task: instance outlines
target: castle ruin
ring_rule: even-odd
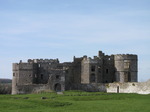
[[[75,90],[96,91],[106,91],[106,87],[105,84],[109,83],[118,82],[122,83],[127,82],[137,82],[137,71],[138,73],[137,66],[137,55],[129,54],[106,55],[101,51],[98,51],[98,56],[95,56],[92,58],[85,56],[78,58],[74,57],[73,62],[68,62],[60,63],[58,59],[44,59],[46,60],[40,59],[29,59],[28,62],[24,62],[20,61],[19,63],[13,63],[13,71],[12,90],[12,94],[23,94],[30,93],[38,91],[47,90],[61,91],[68,90]]]

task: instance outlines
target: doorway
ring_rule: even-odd
[[[54,89],[56,92],[60,92],[61,90],[61,84],[57,83],[56,85],[55,83]]]
[[[119,86],[117,86],[117,93],[119,93]]]

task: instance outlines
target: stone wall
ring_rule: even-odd
[[[112,55],[110,56],[106,55],[103,60],[103,66],[102,64],[103,68],[103,75],[102,80],[103,78],[102,83],[111,83],[115,81],[115,77],[114,72],[115,72],[114,61],[114,56]]]
[[[126,83],[110,83],[106,85],[107,89],[107,92],[110,93],[118,93],[116,92],[121,93],[131,93],[146,94],[150,94],[150,80],[146,81],[148,82],[132,82],[128,83],[130,82]]]
[[[36,93],[36,92],[50,90],[50,87],[48,85],[44,84],[34,84],[30,85],[20,85],[16,86],[16,90],[11,92],[13,93],[11,94],[25,94]]]
[[[72,86],[73,87],[69,89],[71,90],[79,90],[91,92],[106,92],[106,88],[105,84],[101,83],[93,83],[89,84],[76,84]]]
[[[69,76],[69,77],[73,79],[69,79],[73,81],[71,83],[77,84],[81,83],[81,62],[83,59],[83,57],[79,58],[74,57],[74,61],[73,61],[71,70]]]

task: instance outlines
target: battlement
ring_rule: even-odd
[[[59,63],[59,60],[57,59],[28,59],[28,63]]]
[[[73,61],[74,59],[74,63],[80,63],[83,59],[83,57],[77,58],[76,59],[75,55]]]
[[[97,59],[93,59],[90,57],[86,58],[83,58],[83,61],[81,62],[86,63],[98,63],[100,61]]]
[[[137,55],[133,54],[118,54],[114,55],[114,60],[137,60],[138,56],[137,58]]]
[[[101,51],[99,51],[98,54],[99,57],[102,57],[106,55]]]
[[[13,68],[14,72],[16,70],[20,70],[23,69],[21,70],[25,69],[30,70],[34,69],[33,63],[13,63]]]

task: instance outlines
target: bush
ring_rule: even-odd
[[[8,84],[0,84],[0,94],[11,94],[12,86],[10,83]]]

